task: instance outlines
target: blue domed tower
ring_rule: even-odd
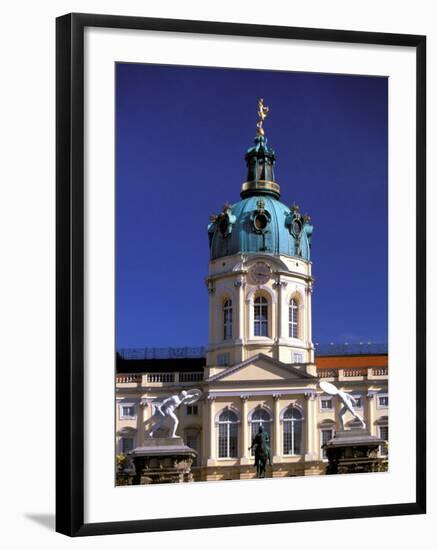
[[[246,152],[247,178],[241,187],[240,200],[233,204],[225,203],[220,213],[211,217],[208,229],[210,252],[209,274],[207,283],[210,300],[209,339],[207,362],[211,374],[261,353],[268,355],[282,362],[305,365],[314,363],[314,350],[311,338],[311,296],[313,281],[311,273],[311,241],[313,229],[308,216],[302,216],[298,205],[287,206],[280,201],[280,186],[275,178],[274,170],[276,159],[275,153],[268,145],[263,126],[268,110],[261,98],[258,103],[259,120],[254,145]]]

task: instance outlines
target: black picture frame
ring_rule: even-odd
[[[426,409],[425,402],[426,328],[426,62],[426,36],[276,26],[86,14],[68,14],[56,19],[56,145],[57,215],[56,265],[57,273],[56,306],[56,461],[56,531],[71,536],[79,536],[250,525],[418,514],[426,512]],[[84,524],[84,31],[85,27],[98,27],[236,36],[242,36],[398,46],[414,48],[416,52],[416,244],[416,383],[416,501],[397,504],[208,516],[182,517]]]

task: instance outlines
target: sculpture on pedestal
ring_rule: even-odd
[[[326,393],[333,396],[337,395],[343,404],[343,405],[339,412],[339,417],[340,429],[344,432],[344,422],[343,418],[348,410],[361,424],[363,429],[367,429],[365,423],[363,419],[354,409],[354,405],[356,405],[356,401],[354,397],[343,391],[337,389],[332,383],[325,381],[321,381],[319,384],[320,388]]]
[[[260,425],[258,432],[253,439],[252,444],[249,448],[249,450],[254,449],[255,459],[255,465],[257,474],[257,478],[261,478],[265,477],[265,472],[267,461],[272,465],[271,454],[271,450],[269,444],[269,438],[262,425]]]
[[[332,384],[322,380],[319,385],[322,390],[330,395],[337,395],[343,405],[339,412],[339,420],[341,429],[336,433],[334,437],[327,442],[321,447],[325,449],[328,462],[326,474],[337,474],[362,473],[386,471],[386,462],[378,454],[379,447],[385,442],[380,438],[372,435],[366,430],[366,426],[361,416],[357,414],[354,408],[356,401],[352,396],[338,389]],[[352,426],[350,430],[344,430],[344,423],[343,416],[348,410],[360,423],[362,427],[356,427]]]
[[[148,434],[151,438],[168,420],[172,424],[170,438],[176,438],[176,432],[179,422],[179,421],[174,411],[183,403],[187,405],[193,404],[199,400],[202,394],[202,392],[198,389],[193,389],[188,391],[183,390],[178,394],[169,397],[165,399],[159,404],[154,405],[155,409],[154,413],[150,420],[152,422],[152,426]]]

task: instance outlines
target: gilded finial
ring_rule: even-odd
[[[264,106],[263,99],[264,98],[259,98],[258,101],[258,112],[259,120],[257,124],[258,131],[257,132],[258,135],[264,135],[263,123],[269,111],[269,107],[268,106]]]

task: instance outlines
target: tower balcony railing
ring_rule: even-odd
[[[183,347],[149,347],[121,348],[117,350],[118,356],[124,360],[143,360],[166,359],[205,358],[207,349],[205,346],[185,346]],[[385,354],[389,351],[387,344],[383,343],[362,342],[356,343],[315,343],[315,356],[339,355],[355,355],[378,354]]]
[[[121,348],[117,350],[117,352],[120,358],[126,360],[145,360],[168,359],[202,358],[206,356],[206,348],[201,346],[196,347],[190,346],[183,347],[149,347],[127,348]]]
[[[345,343],[336,343],[333,342],[329,343],[315,343],[315,352],[316,356],[324,356],[337,355],[341,356],[346,355],[363,355],[388,354],[388,345],[384,343],[365,342],[353,343],[343,342]]]

